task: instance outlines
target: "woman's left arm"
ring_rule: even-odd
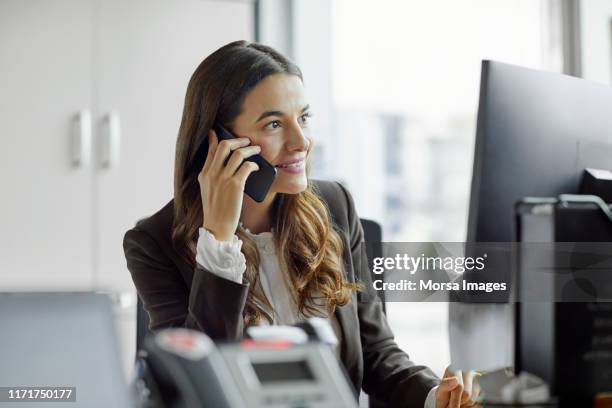
[[[354,202],[349,192],[340,185],[348,201],[348,215],[349,219],[351,255],[356,275],[356,279],[364,285],[363,292],[358,293],[358,313],[364,364],[363,389],[369,394],[380,400],[388,402],[392,407],[408,407],[423,408],[427,395],[432,388],[439,384],[440,380],[429,368],[413,363],[405,352],[398,347],[383,311],[381,301],[372,285],[369,265],[364,245],[364,232],[359,218],[355,210]]]

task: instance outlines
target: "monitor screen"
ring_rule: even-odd
[[[515,204],[526,196],[553,197],[563,193],[576,194],[585,167],[612,171],[612,86],[554,73],[544,72],[493,61],[483,61],[473,174],[467,239],[471,242],[513,242],[513,209]]]

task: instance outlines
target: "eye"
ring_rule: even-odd
[[[303,126],[307,125],[309,122],[312,115],[310,112],[306,112],[300,116],[300,121]]]
[[[275,129],[279,127],[280,127],[280,121],[277,120],[273,120],[275,121],[270,122],[264,126],[264,128],[269,129]]]

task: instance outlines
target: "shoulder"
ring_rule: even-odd
[[[125,234],[124,239],[124,247],[133,244],[152,246],[159,248],[168,248],[172,247],[171,233],[174,216],[174,200],[171,200],[153,215],[145,216],[136,222],[133,228],[129,229]]]

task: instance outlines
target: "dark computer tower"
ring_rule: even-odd
[[[515,367],[517,371],[526,371],[537,375],[549,383],[553,395],[558,396],[561,407],[591,407],[597,394],[612,391],[612,304],[611,300],[612,270],[612,223],[595,203],[571,203],[556,199],[525,199],[516,206],[516,239],[520,242],[515,271],[517,281],[515,327]],[[525,259],[535,254],[540,264],[540,272],[543,264],[550,264],[552,273],[537,273],[534,268],[525,267]]]

